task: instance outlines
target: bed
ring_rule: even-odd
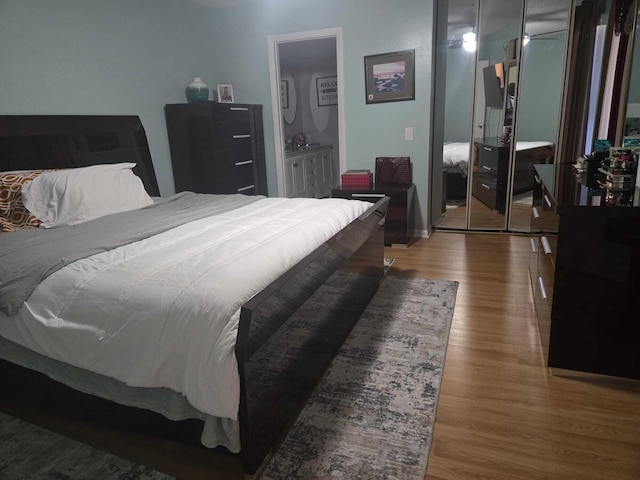
[[[454,203],[466,200],[470,148],[468,142],[446,142],[443,147],[443,189],[446,193],[446,200]],[[533,188],[533,178],[530,171],[530,165],[538,163],[552,163],[554,155],[555,148],[553,143],[542,141],[519,141],[516,146],[516,166],[514,184],[514,194],[525,193]]]
[[[68,413],[82,411],[94,420],[213,448],[221,446],[241,456],[245,474],[256,474],[282,437],[380,283],[383,274],[385,198],[376,204],[342,199],[289,199],[225,195],[200,195],[183,192],[169,198],[160,198],[144,130],[137,116],[0,116],[0,171],[43,170],[22,187],[22,197],[30,212],[42,207],[40,196],[71,177],[85,192],[96,174],[103,181],[113,175],[144,186],[135,207],[90,218],[86,212],[91,198],[84,197],[80,207],[56,196],[56,216],[39,215],[42,228],[22,228],[0,235],[0,374],[19,402],[29,401],[29,391],[46,392],[47,408],[61,407]],[[105,194],[117,197],[96,206],[117,207],[119,182]]]

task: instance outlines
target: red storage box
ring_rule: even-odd
[[[341,175],[341,184],[343,188],[368,188],[372,187],[373,183],[373,174],[368,170],[349,170]]]

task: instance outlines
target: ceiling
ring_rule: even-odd
[[[526,25],[525,32],[532,37],[553,32],[567,29],[569,8],[571,4],[571,0],[531,0],[527,2]],[[518,21],[520,7],[518,3],[513,0],[492,0],[483,2],[483,13],[482,18],[484,23],[481,27],[484,33],[491,33],[499,29],[508,22]],[[449,0],[449,22],[448,37],[459,36],[473,28],[477,21],[477,11],[479,0]]]
[[[568,22],[568,6],[572,4],[571,0],[527,0],[526,32],[529,36],[533,37],[551,32],[565,30]],[[477,23],[477,10],[480,0],[449,0],[449,19],[448,38],[461,37],[463,33],[470,31]],[[518,2],[511,0],[484,0],[483,6],[489,14],[483,13],[483,32],[490,33],[502,27],[501,26],[519,16]],[[250,3],[257,0],[185,0],[192,3],[212,8],[226,7]]]
[[[236,5],[249,3],[251,0],[185,0],[192,3],[200,5],[207,7],[223,7]]]

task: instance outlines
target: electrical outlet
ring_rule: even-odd
[[[412,141],[413,139],[413,128],[411,127],[405,127],[405,140],[408,141]]]

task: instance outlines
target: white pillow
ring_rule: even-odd
[[[41,221],[41,227],[49,228],[80,223],[107,215],[141,208],[154,203],[145,190],[142,181],[131,171],[136,163],[119,163],[44,172],[32,181],[24,184],[22,188],[23,201],[27,209]]]

